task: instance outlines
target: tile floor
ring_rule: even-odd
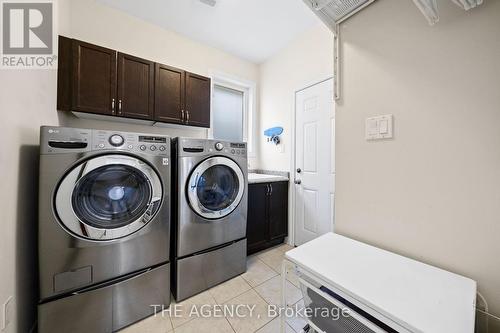
[[[285,252],[292,248],[284,244],[253,255],[248,258],[247,272],[224,283],[180,303],[181,307],[175,307],[180,310],[174,317],[172,310],[170,314],[152,316],[124,329],[120,333],[203,333],[207,332],[234,333],[280,333],[280,321],[278,317],[268,316],[268,306],[280,304],[281,297],[281,264]],[[194,305],[205,305],[244,305],[255,306],[252,310],[252,316],[241,318],[229,314],[225,316],[214,316],[207,318],[191,314]],[[288,306],[303,306],[302,295],[296,279],[292,273],[288,277],[286,294]],[[286,319],[286,333],[300,333],[306,322],[299,316]],[[250,313],[250,309],[244,308],[239,313]]]

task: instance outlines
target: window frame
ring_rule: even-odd
[[[214,139],[214,133],[213,129],[214,123],[214,114],[213,99],[214,89],[215,85],[242,92],[243,94],[243,141],[247,143],[247,151],[248,157],[256,157],[256,84],[255,82],[238,78],[219,72],[212,72],[210,76],[211,78],[211,118],[210,116],[211,122],[208,132],[208,139]]]

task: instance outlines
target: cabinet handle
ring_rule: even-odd
[[[271,196],[273,192],[273,189],[272,184],[269,184],[270,188],[270,194],[269,195]]]
[[[188,125],[190,118],[190,116],[189,111],[186,110],[186,122]]]
[[[270,194],[270,188],[269,184],[266,184],[266,190],[267,188],[266,192],[266,196],[269,196]]]
[[[113,97],[111,105],[112,109],[112,114],[115,114],[115,100]]]
[[[181,120],[183,123],[184,119],[184,115],[185,113],[183,109],[181,111]]]
[[[118,103],[118,108],[119,112],[118,112],[120,116],[122,113],[122,100],[119,100]]]

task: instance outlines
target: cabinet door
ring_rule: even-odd
[[[210,127],[210,99],[211,81],[209,78],[187,72],[186,73],[186,96],[185,109],[186,113],[185,124],[187,125],[203,127]]]
[[[152,119],[154,109],[154,63],[150,61],[128,55],[119,52],[118,57],[118,94],[117,115],[125,117],[143,119]]]
[[[267,246],[265,246],[269,238],[269,227],[267,219],[268,186],[268,184],[249,184],[248,189],[248,206],[247,229],[247,251],[249,254],[258,251]]]
[[[288,233],[288,182],[274,182],[270,183],[271,189],[269,197],[269,228],[270,240],[286,237]]]
[[[155,112],[154,116],[155,120],[162,122],[175,123],[182,123],[184,119],[183,113],[185,88],[185,73],[183,70],[160,64],[156,64],[155,73]]]
[[[116,98],[116,51],[76,40],[72,40],[73,66],[72,74],[73,80],[72,103],[72,110],[92,113],[109,115],[114,114],[113,102]]]

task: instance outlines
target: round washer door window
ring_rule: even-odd
[[[127,236],[143,227],[152,219],[159,209],[161,203],[162,191],[160,179],[154,170],[146,163],[141,160],[125,155],[108,155],[94,158],[84,162],[74,168],[65,176],[57,190],[55,200],[56,210],[63,225],[76,235],[87,239],[98,240],[110,240]]]
[[[206,160],[199,164],[193,171],[189,180],[187,192],[191,206],[196,213],[208,219],[215,219],[224,217],[231,213],[238,205],[242,198],[245,185],[245,180],[242,172],[238,165],[233,161],[224,157],[214,157]]]

